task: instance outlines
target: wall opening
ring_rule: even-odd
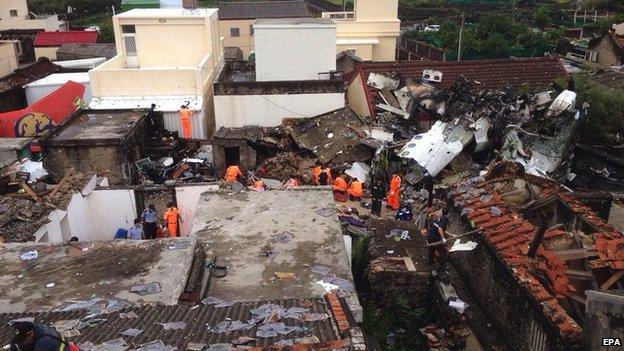
[[[226,147],[224,153],[225,151],[225,166],[227,167],[233,165],[239,165],[240,163],[240,148],[238,147]]]

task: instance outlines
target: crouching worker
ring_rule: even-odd
[[[363,194],[363,190],[362,183],[356,178],[354,178],[351,183],[350,182],[349,188],[347,191],[351,200],[354,201],[359,201]]]
[[[35,324],[29,321],[15,321],[10,324],[16,329],[16,334],[11,341],[10,348],[11,351],[80,351],[78,347],[61,336],[54,328],[39,324]]]
[[[342,202],[346,202],[347,198],[347,195],[348,185],[345,179],[346,175],[342,174],[340,176],[336,178],[332,186],[333,188],[334,197],[335,201]]]

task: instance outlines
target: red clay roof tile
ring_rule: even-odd
[[[98,35],[98,31],[68,31],[46,32],[37,32],[34,42],[34,47],[59,47],[65,44],[91,44],[97,42]]]

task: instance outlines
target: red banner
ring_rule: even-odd
[[[35,137],[39,136],[47,130],[51,130],[61,123],[74,112],[82,106],[85,87],[84,85],[69,80],[67,83],[27,108],[4,113],[0,113],[0,137]]]

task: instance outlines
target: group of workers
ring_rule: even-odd
[[[158,213],[154,204],[150,204],[141,214],[139,218],[134,219],[134,225],[128,230],[127,239],[138,240],[162,238],[167,237],[165,230],[168,232],[168,236],[172,238],[179,237],[179,229],[178,224],[182,222],[182,219],[178,210],[173,201],[169,201],[167,204],[167,208],[164,213],[162,228],[159,224],[159,218]]]

